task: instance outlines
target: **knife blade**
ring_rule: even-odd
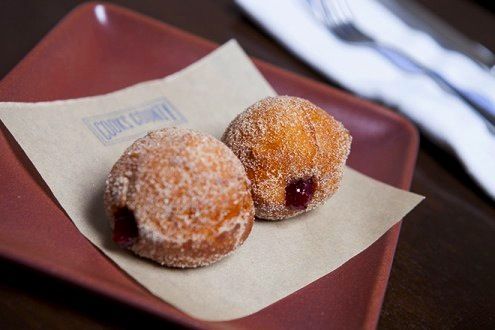
[[[411,0],[377,0],[390,10],[407,24],[412,27],[428,34],[434,38],[442,47],[459,52],[467,56],[484,68],[495,75],[495,54],[480,43],[469,38],[434,14],[425,7]]]

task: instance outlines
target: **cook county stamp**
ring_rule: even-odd
[[[82,119],[84,123],[98,139],[103,145],[109,145],[129,140],[132,140],[151,130],[167,126],[175,126],[187,122],[186,118],[165,98],[159,98],[139,106],[115,111],[109,113],[88,117]]]

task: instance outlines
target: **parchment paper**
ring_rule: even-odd
[[[103,212],[102,194],[106,176],[115,161],[132,141],[150,130],[165,126],[180,125],[202,131],[220,137],[229,122],[248,106],[261,98],[275,93],[236,43],[231,41],[189,67],[163,79],[146,82],[105,95],[72,100],[37,103],[0,103],[0,118],[24,150],[80,232],[124,270],[154,294],[194,317],[209,320],[224,320],[242,317],[258,311],[332,271],[369,246],[421,201],[420,196],[385,185],[347,168],[341,188],[324,206],[297,218],[279,222],[256,222],[250,237],[235,253],[220,262],[204,268],[188,270],[173,270],[156,265],[119,248],[112,242],[109,224]]]

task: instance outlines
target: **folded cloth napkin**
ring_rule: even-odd
[[[380,100],[397,108],[416,123],[424,133],[440,145],[447,148],[454,153],[464,165],[467,171],[490,196],[495,200],[495,136],[489,131],[483,118],[457,97],[448,93],[424,75],[407,73],[398,68],[377,52],[368,47],[350,44],[340,40],[331,33],[313,15],[306,0],[236,0],[237,4],[254,20],[280,42],[315,69],[355,93],[367,98]],[[495,104],[495,79],[466,56],[443,48],[427,34],[410,28],[385,7],[374,0],[348,0],[359,27],[374,38],[398,49],[425,65],[434,69],[452,83],[481,95],[487,100]]]

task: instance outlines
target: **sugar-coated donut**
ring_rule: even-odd
[[[107,213],[110,219],[113,236],[113,240],[121,246],[129,249],[139,255],[153,260],[163,265],[182,268],[204,266],[215,262],[224,257],[245,241],[251,230],[254,218],[254,208],[250,190],[250,185],[241,162],[223,143],[211,136],[180,128],[166,128],[152,132],[134,142],[124,153],[113,167],[107,179],[104,200]]]
[[[305,99],[287,96],[263,98],[238,116],[230,123],[221,140],[239,157],[245,168],[252,185],[252,193],[257,217],[262,219],[277,220],[288,218],[314,208],[325,201],[338,189],[349,152],[352,138],[343,125],[323,110]]]

